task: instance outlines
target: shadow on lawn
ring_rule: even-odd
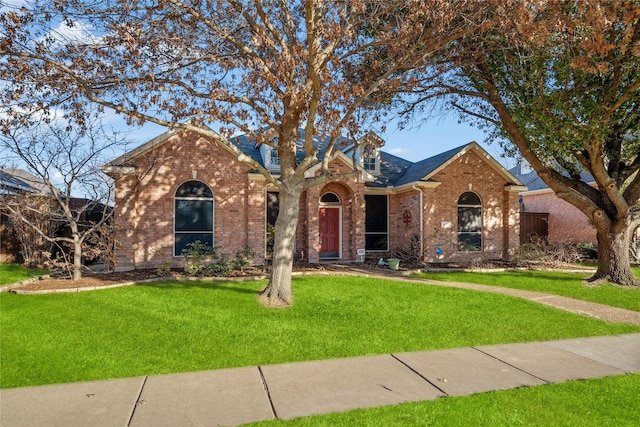
[[[174,280],[173,281],[159,282],[155,282],[140,284],[139,286],[151,287],[163,290],[188,289],[193,288],[199,288],[213,290],[226,290],[241,293],[257,295],[259,292],[266,284],[258,289],[249,284],[255,283],[254,281],[242,282],[227,281],[187,280],[182,280],[178,281]],[[246,287],[242,286],[243,283],[248,285]]]
[[[532,279],[541,279],[559,282],[570,282],[583,281],[594,274],[596,272],[573,273],[537,271],[526,271],[522,272],[503,273],[506,277],[511,277],[515,280],[520,279],[524,277]]]

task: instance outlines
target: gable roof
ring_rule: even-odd
[[[52,195],[51,191],[44,181],[43,181],[34,175],[22,169],[0,169],[0,193],[5,194],[13,194],[17,192],[25,192],[43,195]]]
[[[516,176],[506,169],[474,141],[415,163],[380,150],[380,174],[374,177],[370,176],[366,179],[368,187],[383,188],[406,186],[421,182],[433,182],[432,177],[456,159],[467,153],[472,151],[476,153],[510,184],[522,186],[523,184]],[[178,134],[179,130],[169,130],[106,164],[105,168],[127,166],[131,160],[162,145]],[[260,150],[260,146],[246,135],[242,134],[231,139],[242,152],[261,165],[265,166]],[[340,137],[336,144],[339,148],[333,155],[348,163],[351,158],[345,153],[352,150],[353,146],[346,137]],[[314,145],[318,150],[317,158],[322,158],[327,150],[331,137],[314,137]],[[300,128],[296,142],[297,150],[296,159],[300,162],[304,159],[304,130]],[[366,135],[367,138],[377,138],[378,146],[383,145],[384,141],[371,132]]]
[[[468,152],[476,152],[482,160],[489,164],[491,167],[509,183],[516,185],[523,185],[521,181],[499,163],[476,142],[472,142],[465,145],[457,147],[413,164],[395,181],[394,186],[402,186],[418,182],[431,181],[434,175],[435,175],[454,161]]]
[[[24,181],[14,176],[7,173],[3,170],[0,170],[0,191],[4,194],[11,194],[17,192],[23,191],[30,192],[35,192],[35,189],[30,185]]]

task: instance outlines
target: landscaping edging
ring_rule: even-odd
[[[13,283],[6,285],[0,286],[0,293],[5,292],[11,291],[15,288],[16,288],[30,284],[36,282],[40,280],[52,278],[51,277],[50,275],[44,275],[42,276],[35,277],[27,279],[26,279],[22,281]]]
[[[238,277],[227,277],[207,276],[203,277],[179,276],[158,277],[99,286],[87,286],[70,288],[32,290],[23,290],[18,288],[45,279],[49,279],[51,275],[44,275],[0,287],[0,292],[10,292],[20,295],[29,295],[63,293],[73,293],[115,288],[140,284],[168,281],[234,281],[239,282],[269,279],[269,275],[242,276]],[[485,273],[496,272],[536,270],[529,267],[491,268],[482,269],[448,268],[427,268],[407,270],[393,270],[382,268],[372,271],[364,269],[353,268],[353,266],[332,265],[333,268],[344,267],[340,270],[321,269],[310,271],[292,271],[292,276],[297,277],[313,275],[319,276],[326,275],[348,275],[393,277],[400,278],[421,272],[427,273],[432,272],[478,272]],[[558,271],[572,273],[587,273],[595,271],[589,268],[580,269],[554,269]]]

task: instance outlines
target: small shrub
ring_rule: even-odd
[[[221,251],[219,247],[213,248],[198,241],[196,242],[189,244],[183,252],[185,263],[184,271],[188,274],[194,276],[206,275],[211,276],[228,276],[232,271],[237,270],[242,271],[253,264],[253,259],[256,253],[250,246],[246,246],[242,249],[236,252],[234,259],[228,254]]]
[[[583,259],[597,259],[598,257],[597,248],[591,243],[580,243],[576,245],[577,250],[582,258]]]
[[[253,260],[256,254],[254,250],[248,245],[242,249],[236,252],[235,257],[233,261],[233,270],[239,270],[242,272],[253,264]]]
[[[207,259],[212,257],[215,253],[215,249],[197,240],[196,241],[187,245],[186,249],[183,250],[184,262],[185,262],[184,271],[188,274],[194,276],[202,275],[205,271]]]
[[[223,252],[219,252],[216,247],[216,249],[214,249],[213,262],[207,266],[205,270],[207,275],[218,276],[227,276],[233,271],[234,267],[234,260],[227,254]]]
[[[157,248],[149,250],[150,255],[157,254],[162,260],[160,265],[156,271],[157,275],[162,276],[168,276],[171,271],[171,263],[168,261],[165,250],[161,248]]]

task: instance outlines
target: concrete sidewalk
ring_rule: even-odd
[[[370,407],[395,404],[543,384],[640,372],[640,333],[634,334],[417,352],[219,370],[0,390],[0,425],[7,427],[66,426],[193,426],[234,425],[277,418],[283,419]]]

